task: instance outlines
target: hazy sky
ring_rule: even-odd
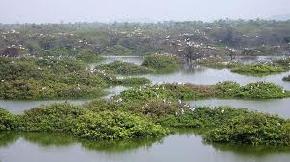
[[[0,0],[0,23],[58,23],[62,21],[65,22],[92,22],[97,21],[102,22],[125,21],[143,21],[184,20],[200,20],[209,21],[222,18],[230,18],[234,19],[241,18],[248,19],[260,17],[263,18],[267,18],[275,15],[290,14],[290,0]]]

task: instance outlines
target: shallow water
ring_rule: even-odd
[[[269,113],[278,115],[285,118],[290,118],[290,98],[285,98],[283,99],[260,100],[249,100],[229,99],[214,99],[200,100],[187,102],[192,106],[195,107],[204,107],[209,106],[211,107],[228,106],[236,108],[247,108],[251,110]]]
[[[162,139],[117,143],[119,144],[111,144],[88,141],[80,141],[71,137],[52,134],[18,134],[14,133],[6,134],[0,133],[0,162],[17,162],[21,161],[26,162],[59,162],[67,161],[72,162],[78,162],[82,161],[87,162],[95,161],[102,162],[177,162],[175,161],[190,162],[194,161],[201,162],[278,162],[289,162],[290,156],[290,148],[286,148],[239,146],[205,144],[200,136],[192,133],[171,135]],[[169,74],[149,74],[144,76],[148,78],[154,83],[160,83],[165,82],[169,83],[178,82],[182,82],[207,85],[208,84],[214,84],[221,81],[231,80],[243,84],[259,81],[267,81],[275,83],[290,91],[290,82],[282,82],[282,77],[290,73],[290,72],[261,77],[246,76],[230,72],[228,69],[213,69],[202,67],[198,67],[193,69],[191,68],[186,68],[180,71]],[[254,110],[276,114],[286,118],[290,118],[290,99],[260,100],[261,101],[245,100],[208,99],[206,100],[193,101],[189,102],[192,106],[230,106],[238,108],[247,108]],[[19,113],[26,109],[57,103],[66,102],[64,101],[0,101],[0,107],[3,107],[14,113]],[[122,57],[109,56],[103,63],[109,63],[116,60],[139,64],[144,60],[140,57],[120,56]],[[112,95],[117,94],[126,89],[125,87],[117,86],[108,89],[109,95],[104,98],[110,98]],[[80,105],[89,102],[83,100],[68,100],[69,103]]]
[[[139,65],[141,65],[144,59],[144,57],[140,56],[101,56],[105,59],[97,63],[93,63],[89,64],[89,65],[91,69],[95,68],[95,66],[102,64],[107,64],[111,63],[115,61],[121,61],[129,63],[133,63]]]
[[[21,135],[9,134],[1,135],[7,142],[0,142],[0,160],[3,162],[17,162],[21,161],[26,162],[62,162],[66,161],[73,162],[78,162],[82,161],[87,162],[138,162],[175,162],[179,161],[186,162],[190,162],[194,161],[201,162],[282,162],[288,162],[290,158],[290,148],[256,147],[217,145],[204,144],[200,136],[192,134],[181,134],[171,135],[160,140],[154,141],[143,141],[132,143],[121,143],[113,145],[107,144],[100,144],[96,142],[87,143],[78,141],[69,137],[54,135],[25,134]]]
[[[24,111],[25,110],[33,108],[37,108],[38,107],[50,105],[58,103],[69,103],[73,105],[81,105],[89,101],[87,100],[55,100],[37,101],[25,101],[7,100],[0,100],[0,107],[8,110],[13,113],[20,113]]]
[[[286,89],[290,91],[290,82],[288,82],[282,81],[282,78],[287,75],[290,75],[290,72],[287,72],[276,74],[260,77],[251,76],[238,74],[232,72],[228,69],[215,69],[203,67],[199,67],[192,70],[183,70],[172,73],[166,74],[151,74],[143,75],[143,77],[145,77],[151,80],[154,84],[165,83],[172,83],[179,82],[196,84],[201,85],[210,85],[215,84],[219,82],[226,81],[234,81],[239,83],[243,85],[254,82],[262,81],[271,82],[281,86]]]

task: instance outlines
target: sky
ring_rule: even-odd
[[[71,22],[112,22],[117,21],[122,22],[126,21],[133,22],[142,22],[171,21],[169,20],[178,21],[198,20],[205,21],[210,21],[227,18],[234,19],[244,19],[267,18],[277,15],[290,14],[290,0],[0,0],[0,23],[6,24],[21,23],[58,23],[62,22],[66,23]]]

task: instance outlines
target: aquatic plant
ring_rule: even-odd
[[[116,61],[108,64],[106,64],[100,65],[96,67],[96,68],[100,70],[104,70],[114,74],[123,75],[134,75],[145,74],[153,72],[154,71],[146,67],[137,65],[136,64],[119,61]]]
[[[142,65],[143,66],[153,69],[157,72],[159,73],[163,73],[172,72],[177,70],[181,67],[181,63],[179,59],[175,56],[168,55],[164,54],[163,55],[159,54],[153,54],[145,57],[143,62]]]
[[[286,81],[290,81],[290,75],[283,77],[283,79],[281,80]]]
[[[260,76],[258,75],[264,76],[262,75],[267,75],[275,73],[278,73],[286,71],[283,67],[270,64],[266,64],[260,63],[259,64],[255,64],[243,65],[236,66],[231,69],[232,72],[241,73],[239,74],[255,75]]]

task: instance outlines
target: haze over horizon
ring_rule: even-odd
[[[71,22],[112,22],[116,21],[123,22],[140,22],[175,21],[184,21],[193,20],[210,21],[227,18],[234,19],[254,19],[258,18],[267,19],[277,15],[284,15],[290,13],[290,0],[284,0],[221,0],[217,1],[207,0],[148,0],[144,1],[128,0],[116,1],[118,0],[73,0],[75,1],[67,0],[1,0],[0,11],[0,23],[8,24],[21,23],[58,23],[62,22],[66,23]]]

